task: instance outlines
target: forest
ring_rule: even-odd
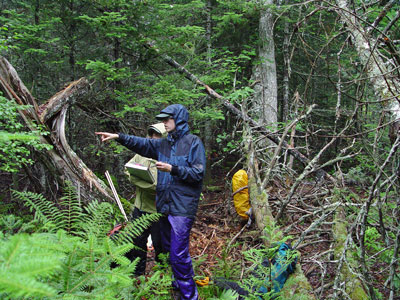
[[[400,300],[400,197],[400,152],[400,0],[194,0],[0,0],[0,299],[173,299],[171,267],[166,256],[159,265],[150,257],[145,276],[133,276],[137,261],[130,262],[124,255],[134,246],[133,239],[161,216],[153,214],[128,223],[115,240],[106,233],[125,220],[105,173],[109,172],[124,211],[129,213],[137,191],[124,172],[124,165],[136,154],[116,142],[102,143],[95,131],[117,132],[144,137],[150,124],[158,123],[154,116],[170,104],[182,104],[189,110],[189,129],[202,140],[206,153],[206,170],[198,211],[190,237],[190,249],[196,280],[210,280],[198,285],[199,299],[389,299]],[[279,291],[274,290],[273,274],[277,247],[281,243],[291,244],[294,270]],[[233,199],[237,191],[231,180],[238,170],[245,170],[249,179],[241,189],[246,191],[253,212],[251,225],[238,214]],[[215,282],[219,277],[241,284],[248,293],[241,297],[231,289],[224,289]]]

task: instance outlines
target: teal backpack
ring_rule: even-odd
[[[266,258],[262,263],[262,264],[253,271],[253,275],[259,278],[263,277],[264,284],[256,291],[260,294],[264,294],[272,291],[272,299],[276,298],[277,294],[283,287],[287,279],[295,270],[297,259],[295,252],[289,244],[284,243],[280,243],[271,261],[272,266],[270,269],[270,261]],[[243,300],[243,296],[249,296],[249,288],[245,288],[242,284],[219,277],[214,279],[215,284],[221,288],[235,290],[239,295],[239,300]],[[254,292],[257,289],[253,289]],[[257,298],[261,299],[263,298],[259,297]]]
[[[266,293],[270,291],[272,286],[274,293],[278,293],[283,287],[287,279],[295,270],[296,265],[297,261],[297,256],[293,255],[294,251],[290,245],[285,243],[281,243],[276,253],[271,261],[272,266],[270,269],[270,276],[265,277],[265,286],[263,286],[257,291],[261,293]],[[270,263],[268,259],[265,259],[262,264],[265,267],[270,267]]]

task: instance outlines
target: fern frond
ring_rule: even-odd
[[[118,242],[123,243],[121,242],[128,243],[134,243],[134,239],[142,234],[146,228],[147,229],[153,222],[159,221],[158,220],[161,216],[161,214],[155,213],[153,214],[149,214],[143,215],[132,222],[128,223],[126,227],[119,233],[117,238]]]
[[[14,236],[9,240],[7,244],[4,244],[2,248],[0,248],[0,258],[1,260],[7,267],[11,265],[14,259],[18,257],[18,255],[26,242],[28,236],[24,235],[19,235],[21,236]]]
[[[67,182],[65,188],[64,193],[60,200],[60,208],[57,207],[56,204],[44,198],[43,195],[30,192],[26,192],[12,191],[13,196],[23,201],[23,202],[30,210],[35,212],[35,219],[45,224],[47,230],[51,231],[52,227],[56,230],[63,229],[73,234],[82,234],[82,230],[90,231],[89,226],[93,229],[96,227],[91,227],[87,221],[88,218],[80,205],[76,191],[70,182]]]
[[[62,299],[65,300],[75,300],[90,299],[90,293],[86,292],[79,292],[81,293],[71,294],[64,294]]]
[[[105,274],[104,272],[104,268],[109,266],[110,262],[110,258],[108,257],[103,257],[97,262],[95,267],[91,272],[87,272],[78,278],[78,279],[71,283],[70,288],[65,292],[69,293],[76,292],[74,291],[80,290],[86,286],[92,279]]]
[[[99,202],[95,200],[91,202],[86,206],[84,208],[85,214],[83,218],[83,222],[81,227],[83,231],[87,234],[92,233],[99,237],[104,235],[112,226],[110,216],[114,214],[114,210],[112,205],[107,202]]]
[[[128,270],[130,261],[123,255],[133,247],[130,245],[117,245],[108,238],[98,239],[93,233],[86,242],[82,240],[76,244],[76,250],[67,258],[66,263],[67,267],[64,272],[63,276],[64,282],[64,291],[68,294],[74,294],[90,290],[91,299],[96,294],[98,288],[106,286],[110,289],[115,284],[110,281],[114,273],[118,273],[118,276],[125,276],[129,277],[130,272]],[[118,270],[110,269],[110,265],[112,261],[119,261],[122,265]]]
[[[141,299],[149,297],[151,295],[156,299],[169,299],[168,291],[170,287],[170,282],[171,278],[160,271],[156,271],[152,276],[145,281],[140,282],[140,285],[135,288],[134,295],[134,299]]]
[[[12,214],[8,214],[10,215],[0,215],[0,229],[5,233],[11,234],[12,233],[22,226],[23,226],[23,220],[19,217]]]
[[[210,300],[234,300],[238,299],[238,295],[239,296],[237,292],[233,290],[229,289],[222,291],[218,298],[207,298]]]
[[[40,233],[40,236],[47,239],[49,243],[38,245],[35,240],[32,240],[32,247],[40,247],[46,250],[54,251],[62,253],[70,253],[75,246],[76,243],[80,242],[81,238],[76,236],[69,235],[66,231],[61,229],[54,233]]]
[[[25,276],[30,276],[34,277],[39,275],[43,277],[44,276],[46,277],[50,275],[54,274],[57,269],[60,269],[60,263],[52,258],[42,257],[38,255],[34,256],[30,255],[31,260],[29,261],[25,260],[20,262],[13,265],[13,272]],[[59,259],[62,257],[60,255]]]
[[[131,262],[127,257],[123,256],[115,256],[114,258],[113,256],[113,261],[119,265],[122,266],[126,266],[130,264]]]
[[[129,251],[132,249],[133,245],[128,243],[129,244],[124,244],[120,246],[116,247],[112,253],[112,255],[117,256],[123,256]]]
[[[83,222],[84,216],[82,209],[79,202],[77,193],[75,188],[73,187],[71,182],[67,181],[63,195],[60,200],[60,203],[63,208],[57,216],[57,224],[60,224],[61,228],[62,228],[68,232],[77,233],[81,230],[81,226]]]
[[[125,254],[131,250],[133,246],[133,245],[129,243],[117,246],[110,238],[107,238],[104,242],[104,249],[106,252],[111,257],[112,261],[116,263],[121,266],[126,266],[130,264],[130,260],[125,257]]]
[[[43,225],[49,222],[53,222],[53,216],[59,213],[58,209],[53,202],[47,200],[43,195],[27,191],[21,192],[12,189],[12,195],[16,198],[23,201],[23,204],[29,208],[31,212],[34,211],[34,219],[40,221]]]

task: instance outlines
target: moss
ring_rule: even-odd
[[[334,238],[336,245],[336,246],[334,250],[335,257],[338,257],[343,251],[344,244],[346,240],[347,236],[347,222],[343,220],[345,219],[340,219],[339,214],[337,214],[334,220],[334,224],[332,229]]]
[[[287,300],[307,300],[312,299],[312,300],[316,299],[312,292],[312,288],[304,274],[301,269],[299,265],[297,265],[296,270],[293,274],[290,275],[283,288],[281,292],[281,298]]]
[[[206,191],[213,192],[222,192],[224,189],[224,187],[220,186],[206,186],[205,189]]]
[[[354,288],[352,292],[349,293],[351,299],[354,300],[362,300],[369,299],[367,294],[363,288],[362,288],[360,283],[358,282],[355,288]],[[347,292],[349,292],[349,288],[348,287],[346,288]],[[356,280],[358,281],[358,279]]]
[[[348,232],[347,231],[347,223],[345,220],[345,214],[343,208],[340,208],[336,214],[334,221],[334,225],[332,229],[335,242],[335,247],[334,252],[336,260],[340,258],[343,252]],[[352,300],[361,300],[368,299],[367,293],[365,291],[361,283],[355,275],[351,273],[347,265],[343,264],[341,271],[341,278],[342,282],[346,282],[346,291],[349,295]],[[354,257],[350,251],[347,251],[347,262],[354,267],[357,265]]]

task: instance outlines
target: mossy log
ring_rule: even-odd
[[[351,272],[347,263],[350,264],[350,268],[356,268],[357,266],[356,262],[353,258],[349,250],[345,249],[346,240],[348,235],[347,226],[346,216],[343,207],[340,207],[337,212],[334,220],[334,224],[332,229],[335,242],[335,246],[334,253],[336,259],[341,259],[339,258],[346,254],[346,263],[341,264],[340,275],[340,282],[345,283],[345,292],[349,295],[350,299],[355,300],[359,300],[368,299],[368,295],[365,291],[363,286],[359,279]]]
[[[266,238],[264,242],[266,247],[270,247],[274,242],[278,242],[283,238],[283,234],[279,227],[277,227],[275,221],[268,204],[268,194],[264,191],[260,191],[254,177],[249,177],[249,187],[251,203],[255,217],[256,224],[258,228]],[[282,299],[289,300],[289,299],[296,300],[302,300],[315,299],[312,288],[304,274],[298,262],[295,272],[290,275],[281,292],[282,294]],[[300,259],[297,260],[300,262]]]

